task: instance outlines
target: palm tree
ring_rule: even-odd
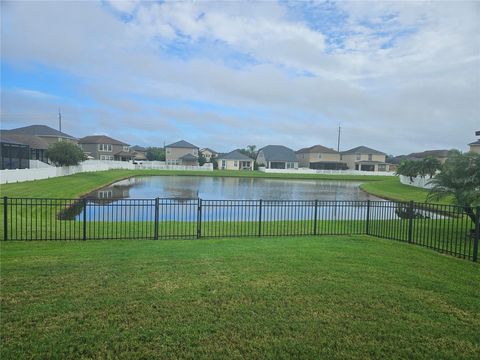
[[[459,150],[452,150],[449,154],[448,158],[442,168],[442,171],[435,176],[429,183],[433,185],[428,196],[427,200],[438,200],[449,196],[453,197],[455,204],[461,207],[476,225],[476,217],[474,207],[480,206],[480,155],[472,152],[462,154]]]

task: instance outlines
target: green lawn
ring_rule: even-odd
[[[308,358],[312,359],[387,358],[474,359],[480,356],[480,294],[478,285],[480,267],[476,264],[441,255],[415,246],[363,236],[309,237],[167,241],[13,242],[1,243],[1,359],[40,358],[56,359],[107,358],[129,359],[136,358]]]

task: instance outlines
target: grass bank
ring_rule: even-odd
[[[1,307],[2,359],[35,358],[64,359],[89,358],[283,358],[441,358],[448,359],[475,358],[479,355],[480,301],[478,294],[479,266],[409,245],[366,237],[306,237],[185,241],[129,241],[0,243],[2,280]]]
[[[336,180],[359,181],[366,182],[362,186],[363,190],[377,196],[393,200],[408,201],[425,201],[428,191],[401,184],[397,177],[373,176],[365,176],[306,174],[270,174],[256,171],[252,172],[230,171],[215,171],[211,172],[187,171],[143,170],[112,170],[102,172],[82,173],[64,177],[2,185],[0,191],[1,196],[20,197],[34,197],[75,198],[116,181],[133,176],[152,176],[156,175],[171,176],[194,176],[237,177],[284,179],[327,180]]]

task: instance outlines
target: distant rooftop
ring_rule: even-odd
[[[235,150],[226,154],[221,154],[223,155],[219,156],[219,160],[230,160],[249,161],[253,161],[253,159],[244,154],[243,154],[237,150]]]
[[[364,146],[359,146],[349,150],[340,152],[342,155],[355,154],[363,154],[382,155],[386,155],[386,154],[380,151]]]
[[[198,149],[198,147],[184,140],[182,140],[177,142],[176,142],[166,146],[166,147],[173,148],[189,148]]]
[[[297,151],[296,153],[332,153],[337,154],[339,153],[335,150],[331,148],[326,147],[321,145],[314,145],[314,146],[303,148]]]
[[[87,136],[82,138],[77,141],[81,144],[109,144],[116,145],[127,146],[128,144],[105,135],[94,135],[90,136]]]
[[[26,135],[36,136],[59,137],[71,139],[76,141],[76,138],[68,134],[64,133],[45,125],[32,125],[8,130],[3,130],[11,134]]]
[[[263,152],[264,156],[267,161],[276,161],[293,162],[297,162],[296,154],[293,150],[285,146],[281,145],[269,145],[260,149],[258,153]]]

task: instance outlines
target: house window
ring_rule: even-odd
[[[295,163],[293,162],[287,162],[286,164],[286,168],[289,169],[295,168]]]
[[[361,160],[361,154],[356,154],[356,160]]]
[[[386,164],[379,164],[378,167],[378,171],[386,171]]]
[[[226,161],[224,160],[222,160],[222,169],[225,169],[226,167]]]
[[[100,155],[100,160],[112,160],[115,158],[111,155]]]
[[[238,167],[238,161],[234,161],[234,167]]]
[[[372,154],[368,154],[368,160],[371,161],[372,161],[373,155]]]
[[[128,152],[129,152],[129,146],[123,146],[123,151]]]
[[[318,155],[319,160],[320,159],[322,158],[322,154],[320,152]]]
[[[100,151],[111,152],[112,150],[112,145],[110,144],[98,144],[98,150]]]

